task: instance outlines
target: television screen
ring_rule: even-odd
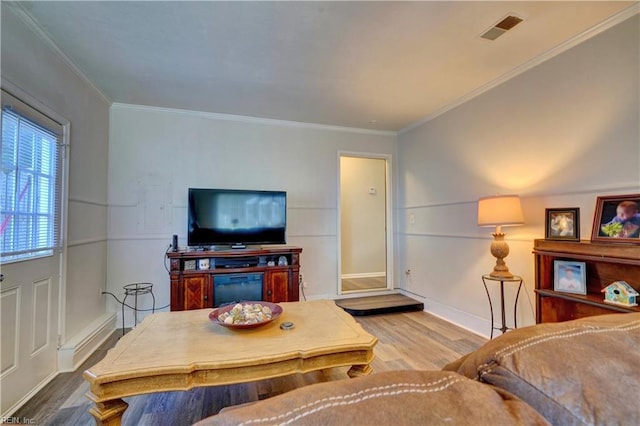
[[[242,246],[254,244],[286,244],[285,234],[286,230],[286,191],[266,191],[190,188],[188,198],[188,246],[210,246],[223,245]]]

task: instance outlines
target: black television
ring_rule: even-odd
[[[188,188],[188,246],[197,248],[204,247],[219,247],[244,248],[249,245],[286,244],[286,191],[276,191],[224,189],[200,188]]]

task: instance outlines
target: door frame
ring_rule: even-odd
[[[67,242],[68,217],[69,167],[69,155],[71,122],[3,76],[0,80],[0,85],[3,90],[29,107],[56,122],[62,127],[61,155],[60,186],[60,198],[59,233],[60,243],[59,247],[54,249],[54,256],[58,256],[56,273],[57,285],[57,295],[50,294],[50,299],[57,298],[56,302],[51,304],[50,308],[55,311],[48,319],[50,342],[55,352],[55,366],[53,370],[42,373],[44,379],[38,383],[25,395],[21,395],[17,403],[10,407],[2,407],[9,413],[13,412],[29,398],[33,396],[60,372],[60,354],[59,350],[62,344],[66,342],[66,288],[68,251]],[[29,262],[36,262],[40,259],[36,258],[11,262],[11,264],[27,266]],[[24,364],[24,354],[17,354],[18,364]],[[28,305],[32,305],[32,300],[20,301]],[[33,323],[25,325],[34,327]],[[24,324],[18,324],[19,327]]]
[[[337,154],[337,169],[338,173],[337,186],[337,295],[352,294],[355,292],[344,292],[341,285],[342,277],[342,258],[341,215],[342,211],[341,200],[341,172],[340,159],[343,157],[350,157],[370,159],[381,159],[385,160],[385,206],[386,224],[385,229],[386,255],[386,287],[381,289],[368,290],[364,290],[358,295],[366,295],[366,293],[378,293],[393,290],[394,264],[393,260],[394,246],[394,227],[392,203],[393,198],[392,183],[392,154],[385,154],[340,150]]]
[[[63,127],[62,146],[59,148],[62,150],[61,173],[61,181],[60,230],[60,239],[61,245],[57,252],[60,256],[58,297],[59,295],[57,326],[57,348],[66,342],[66,287],[68,248],[67,244],[68,220],[69,168],[69,158],[71,125],[70,121],[45,104],[4,77],[1,77],[1,85],[3,89],[26,104],[55,121]]]

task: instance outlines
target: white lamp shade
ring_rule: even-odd
[[[524,223],[524,219],[520,200],[517,195],[506,195],[502,196],[482,197],[478,202],[478,226],[506,226],[521,225]]]

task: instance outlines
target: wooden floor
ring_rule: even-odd
[[[461,356],[478,348],[487,340],[424,312],[411,312],[361,317],[354,317],[368,332],[378,337],[379,341],[375,349],[376,358],[372,364],[374,372],[411,369],[438,369]],[[295,375],[245,384],[193,389],[192,391],[159,393],[126,398],[129,406],[123,418],[123,425],[190,425],[199,420],[214,414],[224,407],[271,397],[305,385],[332,380],[347,379],[345,367],[329,371]],[[88,390],[88,385],[82,378],[82,372],[101,359],[109,348],[113,346],[122,333],[117,330],[106,343],[76,372],[59,374],[56,378],[13,415],[17,417],[31,419],[33,424],[44,425],[94,425],[93,419],[88,413],[91,403],[83,396]]]

